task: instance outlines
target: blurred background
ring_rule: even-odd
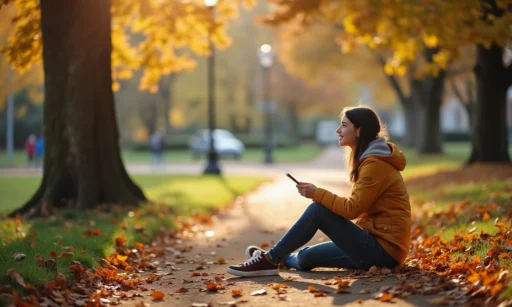
[[[334,131],[339,121],[339,112],[346,106],[364,102],[377,110],[388,128],[391,140],[419,154],[457,154],[467,160],[470,151],[471,125],[471,104],[476,98],[476,85],[473,69],[475,62],[475,47],[463,47],[460,58],[447,66],[438,122],[425,126],[435,134],[439,125],[442,143],[428,138],[422,141],[407,118],[407,96],[411,94],[411,83],[407,75],[386,75],[386,64],[382,60],[384,52],[363,47],[354,49],[350,54],[343,54],[336,42],[337,30],[334,26],[323,23],[315,23],[301,33],[294,27],[271,28],[256,21],[258,17],[267,15],[273,10],[269,3],[259,0],[253,9],[241,8],[238,17],[231,22],[227,30],[231,43],[215,52],[214,76],[215,128],[220,129],[216,146],[221,158],[245,161],[264,161],[266,143],[271,140],[275,161],[282,162],[307,159],[315,156],[326,146],[336,145],[337,137]],[[208,151],[209,104],[208,73],[210,56],[191,54],[191,65],[180,71],[162,76],[157,85],[142,91],[138,81],[144,72],[136,70],[132,78],[119,81],[115,89],[116,110],[124,162],[151,162],[152,146],[161,146],[163,161],[194,161],[205,157]],[[0,167],[27,165],[25,149],[29,137],[33,135],[38,139],[42,133],[43,73],[41,64],[34,65],[24,74],[10,71],[5,56],[0,54],[0,74],[5,82],[0,83]],[[14,13],[14,7],[6,7],[0,11],[0,44],[5,45],[14,28],[8,17]],[[507,94],[507,124],[508,138],[512,141],[512,89]],[[265,67],[259,51],[263,44],[268,44],[272,58],[269,67]],[[8,159],[6,152],[9,134],[13,135],[14,156]],[[10,116],[7,102],[10,94],[12,99],[12,112]],[[189,53],[188,49],[176,49],[176,53]],[[505,61],[510,61],[512,56],[508,49]],[[9,132],[7,128],[11,119],[13,129]]]

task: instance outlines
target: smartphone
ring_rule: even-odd
[[[285,174],[292,180],[298,184],[300,184],[300,182],[293,177],[293,176],[288,173]]]

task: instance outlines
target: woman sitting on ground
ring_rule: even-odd
[[[300,195],[314,201],[305,211],[299,219],[274,247],[267,251],[255,246],[249,246],[246,251],[246,256],[250,258],[245,263],[229,267],[226,272],[239,276],[253,276],[276,275],[280,264],[299,270],[309,270],[319,267],[358,269],[366,270],[373,266],[380,266],[392,268],[404,262],[409,252],[411,219],[409,196],[400,172],[405,168],[406,161],[403,153],[397,146],[387,141],[378,115],[370,107],[361,106],[344,109],[341,115],[341,124],[336,132],[339,136],[339,145],[350,147],[350,155],[348,160],[350,180],[353,184],[350,197],[342,197],[309,183],[302,182],[296,186]],[[331,241],[301,248],[297,253],[292,253],[308,242],[318,230],[324,232]],[[351,222],[356,219],[356,223]]]

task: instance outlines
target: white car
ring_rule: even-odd
[[[220,157],[231,157],[235,159],[240,159],[245,150],[245,145],[230,132],[230,131],[222,129],[215,129],[213,134],[215,150]],[[189,147],[192,153],[192,156],[196,159],[208,154],[209,150],[209,129],[204,129],[199,131],[198,131],[191,136],[189,140]]]

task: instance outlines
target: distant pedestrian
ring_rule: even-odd
[[[35,163],[37,167],[40,167],[42,165],[42,161],[44,156],[45,142],[44,136],[40,136],[37,140],[35,146]]]
[[[150,140],[150,148],[152,155],[152,163],[155,164],[159,164],[163,163],[163,155],[164,137],[162,133],[158,131],[156,131],[152,136]]]
[[[395,145],[387,141],[384,129],[378,116],[370,107],[345,108],[341,115],[341,123],[336,131],[339,145],[348,147],[350,155],[348,161],[350,181],[353,185],[350,195],[341,196],[306,182],[299,182],[296,186],[298,193],[302,196],[313,201],[294,225],[272,249],[264,250],[257,246],[249,246],[246,250],[247,261],[240,265],[231,265],[226,272],[239,276],[252,276],[275,275],[279,272],[278,267],[282,262],[287,267],[305,271],[320,267],[326,267],[368,270],[372,265],[392,268],[404,262],[408,254],[411,236],[411,212],[409,198],[406,187],[400,172],[405,168],[406,162],[403,152]],[[318,229],[324,232],[332,241],[303,247],[314,235]]]
[[[27,157],[28,162],[28,166],[32,166],[34,164],[36,145],[36,138],[35,134],[31,134],[28,138],[25,144],[25,150]]]

